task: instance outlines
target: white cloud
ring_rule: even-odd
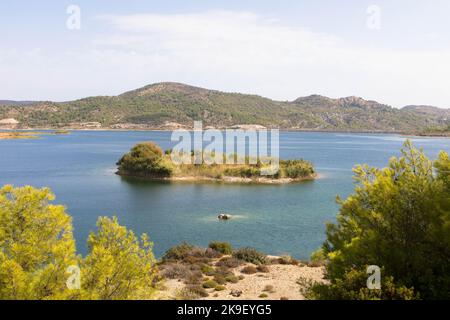
[[[317,33],[302,27],[286,25],[279,21],[246,12],[215,11],[203,13],[177,14],[105,15],[96,18],[100,23],[109,25],[109,33],[97,34],[92,40],[91,48],[68,53],[39,52],[35,62],[47,68],[47,72],[52,79],[57,80],[64,74],[71,74],[70,79],[59,80],[58,86],[68,85],[82,96],[89,94],[111,94],[153,82],[164,81],[177,81],[221,90],[254,93],[282,100],[293,99],[299,96],[317,93],[336,97],[350,95],[357,95],[398,106],[409,104],[433,104],[450,108],[450,92],[446,83],[450,70],[450,52],[402,51],[351,44],[333,35]],[[31,71],[39,71],[40,67],[29,67]]]

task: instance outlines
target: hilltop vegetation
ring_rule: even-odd
[[[298,99],[291,102],[274,101],[260,96],[235,93],[229,93],[204,89],[176,83],[157,83],[116,96],[97,96],[63,103],[47,102],[40,102],[25,106],[11,105],[0,107],[0,119],[13,118],[19,121],[21,127],[32,128],[80,128],[169,129],[180,126],[192,127],[194,120],[202,120],[205,126],[221,128],[239,125],[252,124],[285,129],[357,131],[413,132],[419,129],[446,124],[447,115],[444,110],[435,108],[434,112],[423,112],[421,108],[410,107],[399,110],[373,101],[368,101],[355,97],[332,99],[315,95]]]
[[[264,165],[261,159],[255,159],[255,164],[252,164],[249,157],[244,158],[245,163],[241,164],[237,164],[237,155],[230,155],[234,163],[226,164],[228,155],[221,155],[223,164],[194,164],[194,153],[186,155],[192,164],[174,164],[171,157],[171,150],[167,150],[164,154],[161,148],[152,142],[138,144],[134,147],[118,161],[118,174],[124,176],[130,176],[154,179],[169,179],[186,178],[194,180],[212,180],[234,182],[273,182],[277,180],[281,182],[289,182],[309,179],[313,179],[316,174],[313,165],[308,161],[302,159],[296,160],[281,160],[279,164],[279,171],[274,175],[265,177],[263,171],[270,168],[270,163]],[[216,155],[212,154],[211,159]],[[202,157],[207,157],[204,153]]]

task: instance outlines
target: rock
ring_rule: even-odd
[[[243,292],[240,290],[232,290],[230,293],[231,296],[235,297],[239,297],[241,296]]]
[[[1,119],[0,122],[0,128],[10,129],[14,129],[18,127],[19,123],[20,122],[13,118],[9,118],[5,119]]]
[[[233,217],[231,215],[227,214],[219,214],[218,219],[221,220],[229,220]]]

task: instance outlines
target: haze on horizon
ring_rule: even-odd
[[[170,81],[223,91],[255,94],[282,101],[315,94],[331,97],[357,96],[398,107],[415,104],[450,108],[450,91],[447,86],[450,73],[450,1],[438,0],[429,3],[419,0],[379,1],[349,0],[338,2],[330,0],[312,1],[285,0],[275,3],[268,1],[211,0],[207,3],[192,0],[158,1],[95,1],[81,0],[56,2],[48,0],[30,3],[23,0],[5,0],[0,3],[0,100],[43,100],[64,101],[99,95],[115,95],[153,83]],[[79,29],[76,11],[80,10]]]

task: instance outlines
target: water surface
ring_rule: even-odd
[[[203,246],[212,240],[228,241],[237,247],[251,246],[270,254],[290,254],[298,258],[308,258],[311,252],[318,248],[324,240],[325,222],[334,221],[338,208],[335,201],[336,194],[345,197],[353,190],[352,167],[357,163],[366,163],[377,166],[385,166],[391,156],[398,154],[405,137],[395,135],[316,133],[284,132],[280,134],[281,158],[304,158],[312,161],[322,178],[315,181],[289,185],[240,185],[145,182],[134,179],[124,179],[114,174],[117,160],[136,143],[144,141],[154,141],[166,149],[172,146],[169,132],[100,132],[78,131],[67,135],[50,135],[34,140],[0,140],[0,184],[31,185],[38,187],[49,186],[56,195],[58,203],[65,204],[73,219],[78,250],[85,255],[87,235],[93,230],[98,216],[118,216],[121,223],[139,233],[147,233],[154,243],[155,254],[161,255],[166,249],[183,241]],[[450,140],[442,138],[413,138],[417,146],[423,147],[429,156],[435,158],[440,150],[450,151]],[[217,221],[217,215],[220,211],[238,215],[237,219],[226,222]]]

